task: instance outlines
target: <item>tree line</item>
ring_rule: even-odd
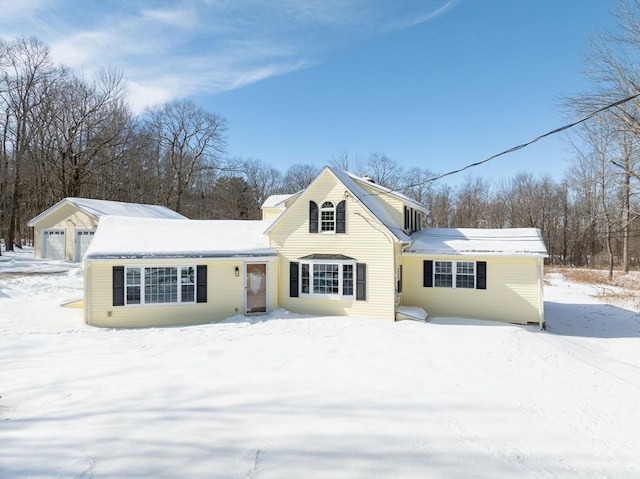
[[[73,196],[165,205],[193,219],[259,219],[261,205],[270,194],[294,193],[305,188],[320,171],[319,165],[297,164],[283,172],[258,159],[229,158],[226,151],[227,119],[202,108],[190,100],[176,100],[151,107],[134,116],[126,100],[126,84],[120,71],[104,68],[92,80],[53,62],[48,46],[33,37],[10,41],[0,40],[0,233],[8,250],[32,234],[26,226],[27,221],[63,198]],[[553,263],[627,268],[640,264],[640,101],[638,97],[585,121],[571,139],[577,159],[561,179],[524,173],[498,183],[485,178],[469,176],[456,188],[433,180],[438,174],[422,167],[405,168],[401,163],[379,152],[362,159],[339,152],[327,162],[353,173],[371,176],[377,183],[410,196],[430,208],[426,226],[490,228],[536,227],[541,229]],[[586,73],[594,91],[565,100],[564,107],[573,116],[592,112],[623,97],[640,93],[639,71],[640,45],[640,0],[622,0],[615,14],[619,29],[593,39]]]

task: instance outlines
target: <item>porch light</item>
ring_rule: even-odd
[[[235,276],[238,277],[239,277],[240,271],[239,273],[239,268],[237,265],[235,268]]]

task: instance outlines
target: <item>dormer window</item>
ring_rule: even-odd
[[[335,232],[335,208],[332,202],[326,201],[321,205],[320,212],[320,232]]]

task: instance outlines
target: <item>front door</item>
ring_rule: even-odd
[[[245,306],[245,314],[266,313],[266,263],[247,263],[245,266],[245,289],[246,293]]]

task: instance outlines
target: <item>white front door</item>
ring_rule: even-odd
[[[78,262],[82,261],[84,255],[95,233],[95,229],[76,229],[75,246],[75,261]]]
[[[267,309],[267,302],[266,287],[267,281],[266,274],[267,272],[266,263],[247,263],[245,266],[245,314],[265,313]]]
[[[43,232],[41,257],[45,259],[58,260],[65,260],[65,231],[62,229],[51,229],[49,230],[44,230]]]

